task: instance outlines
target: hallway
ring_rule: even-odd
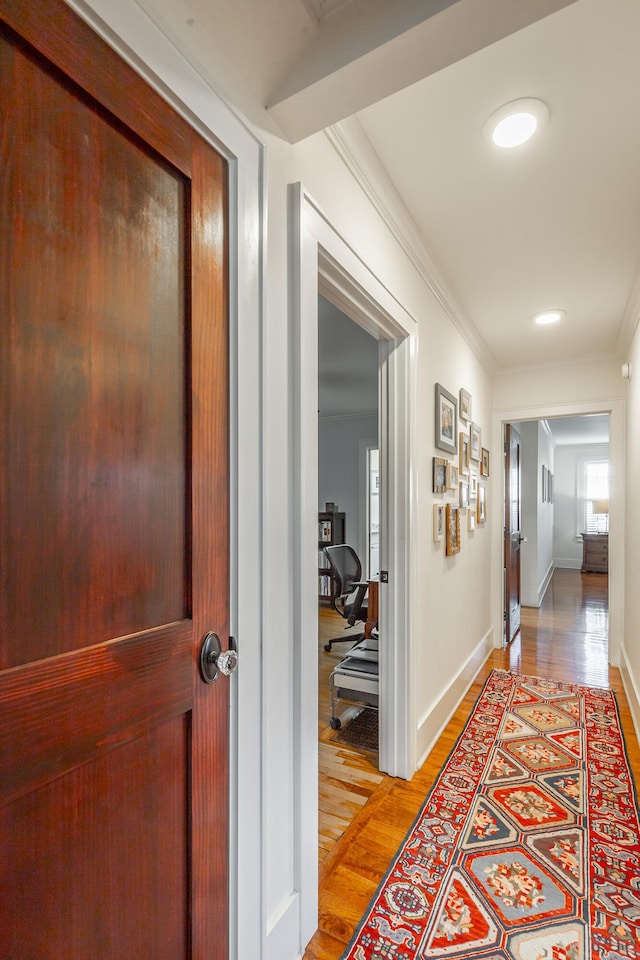
[[[522,608],[522,629],[509,649],[493,652],[423,766],[408,783],[384,775],[368,801],[323,861],[320,869],[319,928],[306,951],[303,960],[339,960],[358,922],[455,743],[491,669],[498,668],[590,686],[609,687],[616,692],[631,766],[636,782],[640,782],[640,751],[618,670],[607,664],[608,596],[608,578],[600,574],[583,574],[575,570],[557,568],[540,609]]]

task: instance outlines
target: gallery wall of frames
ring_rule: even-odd
[[[472,418],[472,396],[466,389],[460,388],[457,397],[437,382],[435,388],[435,448],[442,453],[433,457],[433,494],[440,498],[433,504],[433,541],[444,541],[446,556],[453,556],[461,550],[461,528],[466,527],[467,533],[472,534],[487,522],[487,484],[490,474],[490,454],[488,449],[482,446],[482,427]]]

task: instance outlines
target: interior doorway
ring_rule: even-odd
[[[302,937],[310,938],[317,927],[318,858],[317,853],[318,772],[317,751],[308,748],[317,738],[318,650],[318,293],[323,296],[374,337],[378,344],[381,511],[379,622],[380,636],[388,639],[380,645],[380,671],[386,679],[380,694],[380,706],[385,720],[379,731],[379,769],[396,777],[410,778],[416,769],[415,700],[410,668],[415,644],[409,593],[413,558],[418,548],[411,523],[415,491],[413,454],[416,431],[416,321],[339,234],[300,183],[290,187],[293,279],[290,299],[295,378],[292,386],[294,443],[292,481],[293,510],[296,517],[293,545],[293,625],[297,643],[292,677],[297,696],[294,723],[296,734],[294,775],[298,789],[295,862],[300,880],[300,910]]]
[[[377,339],[320,294],[318,300],[318,511],[324,511],[328,502],[345,515],[345,539],[356,551],[360,559],[364,577],[370,575],[370,552],[376,547],[379,558],[380,497],[379,428],[379,349]],[[371,540],[371,526],[376,527],[377,542]]]
[[[609,471],[611,431],[609,414],[605,412],[520,420],[516,425],[520,440],[519,465],[521,469],[519,577],[519,590],[522,606],[540,609],[555,570],[570,569],[585,572],[609,573],[609,510],[610,496]],[[508,453],[505,444],[504,508],[505,522],[505,584],[503,595],[505,628],[509,623],[511,601],[515,592],[506,575],[508,519],[513,471],[507,472]],[[504,423],[505,441],[513,424]],[[597,562],[590,557],[589,548],[597,552]]]
[[[318,516],[319,520],[318,701],[318,762],[319,858],[321,863],[363,806],[378,780],[379,732],[379,664],[377,632],[371,637],[373,610],[370,593],[377,589],[380,525],[379,387],[380,369],[378,341],[322,295],[318,296]],[[354,579],[371,583],[366,593],[358,587],[346,601],[331,599],[339,590],[323,546],[326,536],[329,551],[343,543],[359,563]],[[361,594],[363,604],[353,625],[335,611],[353,609]]]

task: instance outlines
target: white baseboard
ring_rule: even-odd
[[[640,697],[638,687],[629,664],[625,649],[623,645],[620,652],[620,672],[622,681],[629,705],[637,740],[640,742]]]
[[[267,932],[265,956],[267,960],[282,960],[282,958],[299,956],[298,952],[300,939],[300,895],[295,892],[288,896],[269,919]],[[302,936],[309,940],[315,931],[305,931]]]
[[[573,558],[555,558],[555,567],[567,569],[581,569],[582,565],[582,560]]]
[[[493,650],[493,631],[491,628],[481,640],[438,700],[419,721],[417,737],[418,768],[422,765],[466,694],[482,666]]]
[[[545,595],[549,585],[552,579],[555,568],[558,564],[554,561],[552,561],[549,566],[546,573],[540,586],[539,592],[540,600],[540,606],[542,603]]]
[[[552,578],[554,570],[558,563],[556,560],[550,564],[540,585],[537,591],[523,591],[521,595],[521,603],[523,606],[539,608],[542,603],[547,590]]]
[[[521,595],[521,606],[528,607],[538,608],[541,604],[539,593],[537,591],[533,592],[523,591]]]

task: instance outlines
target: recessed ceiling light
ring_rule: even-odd
[[[483,131],[485,138],[495,145],[504,148],[510,148],[521,145],[531,138],[536,131],[541,129],[547,121],[549,114],[547,106],[540,100],[532,98],[527,98],[512,101],[502,106],[491,115],[484,126]]]
[[[549,310],[536,314],[533,318],[534,322],[539,325],[548,325],[556,323],[563,317],[565,311],[559,310]]]

